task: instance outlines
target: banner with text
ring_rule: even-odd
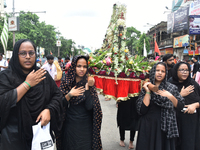
[[[188,34],[186,35],[174,38],[173,48],[177,48],[189,46],[189,35]]]
[[[200,34],[200,15],[190,15],[189,18],[189,34],[196,34],[194,35],[199,34]]]

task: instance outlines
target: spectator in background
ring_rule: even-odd
[[[176,59],[177,63],[180,62],[181,62],[181,61],[177,55]]]
[[[192,79],[193,74],[194,62],[195,61],[191,60],[189,62],[191,68],[191,72],[190,75]]]
[[[175,54],[174,57],[174,62],[176,65],[177,62]]]
[[[64,65],[65,65],[69,62],[67,61],[70,61],[70,59],[68,55],[66,58],[65,56],[65,61]]]
[[[197,56],[194,56],[192,59],[194,63],[193,70],[192,79],[194,79],[195,81],[196,73],[199,69],[198,58]]]
[[[62,59],[59,55],[58,60],[58,62],[60,66],[60,67],[62,71],[65,67],[65,65],[62,61]]]
[[[53,80],[57,80],[57,73],[56,66],[52,63],[54,62],[54,58],[53,55],[48,55],[46,56],[47,60],[47,61],[48,62],[41,67],[48,71],[51,76],[53,79]]]
[[[41,68],[42,67],[41,60],[42,59],[37,59],[36,62],[37,67]]]
[[[163,57],[162,61],[163,59],[163,61],[167,66],[168,73],[167,80],[171,77],[172,77],[172,69],[174,65],[174,58],[173,54],[165,54]]]
[[[9,65],[10,58],[7,58],[7,62]]]
[[[67,62],[65,66],[65,69],[62,70],[66,72],[64,73],[67,74],[67,70],[68,72],[70,65],[71,67],[71,62],[69,57],[68,56],[65,58],[65,62]]]
[[[0,71],[2,71],[6,69],[7,67],[8,69],[8,64],[6,60],[3,59],[3,55],[4,54],[0,53]]]

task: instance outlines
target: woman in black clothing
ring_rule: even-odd
[[[75,56],[72,61],[72,63],[65,78],[62,82],[60,87],[65,97],[64,102],[66,109],[65,121],[63,127],[62,149],[65,150],[101,150],[102,147],[100,133],[102,117],[102,113],[97,93],[94,86],[88,86],[87,80],[88,68],[88,59],[84,56]]]
[[[50,122],[51,124],[50,131],[58,132],[61,128],[62,124],[62,107],[61,94],[62,94],[51,77],[44,69],[40,69],[36,67],[36,47],[30,40],[26,39],[21,40],[17,41],[14,47],[13,54],[9,64],[9,68],[5,70],[0,72],[0,115],[1,123],[0,121],[1,141],[1,150],[31,150],[31,145],[33,136],[32,127],[34,125],[40,120],[42,125],[46,125]]]
[[[148,87],[149,82],[145,83],[137,101],[137,112],[141,115],[140,119],[140,123],[138,131],[138,135],[136,147],[137,150],[175,150],[175,138],[179,136],[178,131],[176,120],[175,109],[181,110],[184,105],[184,100],[179,93],[176,86],[168,82],[167,81],[167,68],[165,63],[159,62],[153,66],[150,72],[150,82],[158,86],[159,90],[155,93],[150,91]]]
[[[199,124],[200,118],[199,120],[200,114],[199,116],[200,111],[199,111],[200,91],[200,86],[195,81],[191,79],[190,74],[190,68],[189,64],[184,62],[180,62],[175,65],[173,69],[173,74],[171,83],[177,86],[180,93],[185,100],[185,106],[183,110],[181,110],[177,111],[177,118],[178,126],[180,137],[178,138],[177,149],[178,150],[200,150],[199,138],[200,134],[199,129],[200,128]]]

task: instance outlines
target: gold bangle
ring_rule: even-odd
[[[152,93],[149,92],[147,92],[145,93],[150,95]]]
[[[24,85],[26,84],[22,83],[24,87],[28,92],[29,89]]]

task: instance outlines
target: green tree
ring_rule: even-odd
[[[150,51],[150,42],[149,44],[150,38],[147,36],[146,35],[144,32],[140,37],[140,39],[138,41],[137,46],[136,44],[137,48],[137,52],[139,55],[143,55],[144,45],[144,38],[145,40],[145,41],[147,53]]]
[[[139,38],[140,38],[141,32],[136,29],[137,28],[131,27],[127,27],[126,38],[127,39],[126,44],[127,45],[129,50],[130,50],[131,54],[133,54],[133,50],[136,50],[136,46]]]
[[[46,25],[46,23],[45,22],[41,22],[39,25],[39,29],[42,35],[42,40],[40,45],[38,45],[44,48],[45,48],[45,54],[49,54],[50,52],[51,51],[56,57],[57,55],[57,49],[58,49],[56,45],[56,31],[55,33],[56,28],[54,26],[50,25]]]

